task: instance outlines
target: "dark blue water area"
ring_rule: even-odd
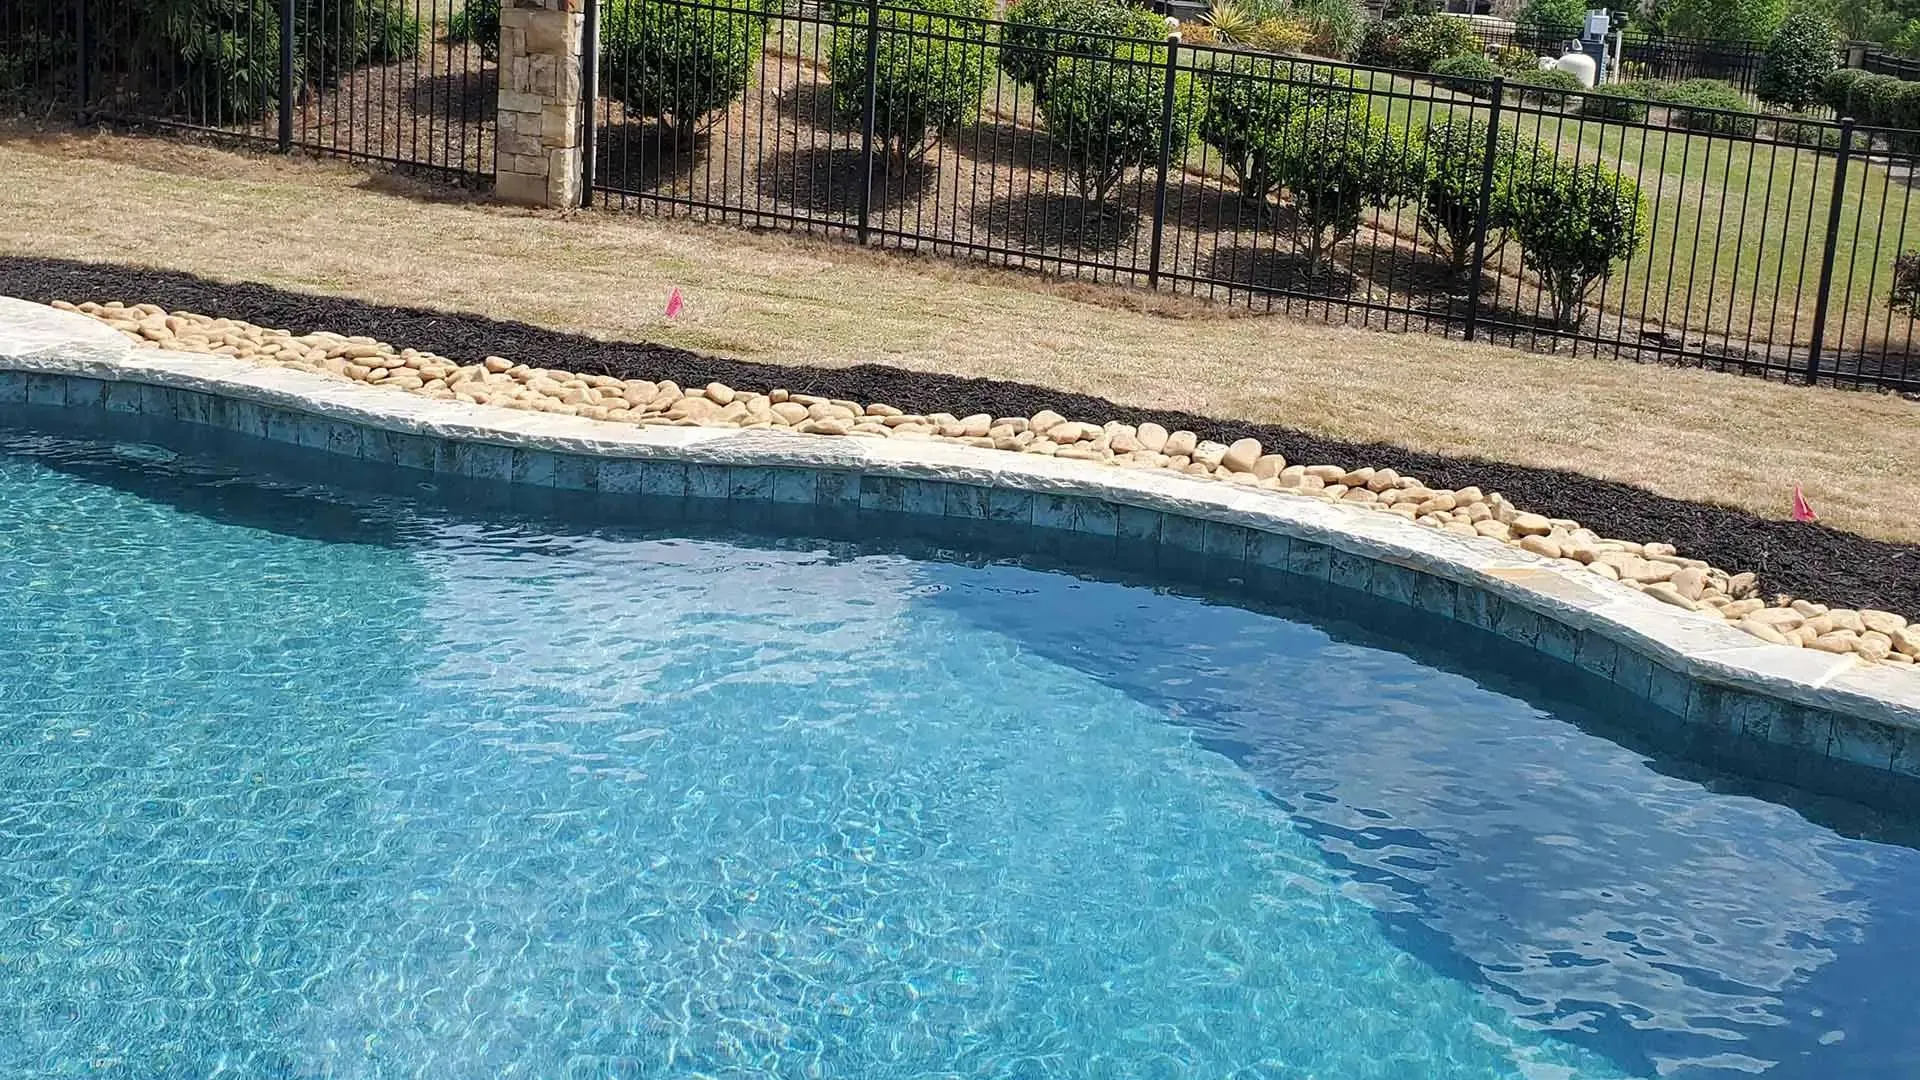
[[[1206,567],[1091,561],[1070,537],[956,533],[950,524],[531,492],[374,471],[259,443],[113,417],[114,434],[22,409],[0,418],[0,1075],[216,1076],[1448,1077],[1910,1077],[1920,1075],[1920,866],[1915,819],[1740,775],[1666,718],[1578,671],[1465,628],[1311,582],[1248,583]]]

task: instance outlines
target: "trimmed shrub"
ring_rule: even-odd
[[[1545,39],[1578,36],[1583,27],[1587,10],[1586,0],[1526,0],[1515,18],[1516,27],[1534,32]]]
[[[608,0],[601,22],[601,78],[607,94],[622,101],[630,115],[654,120],[675,144],[686,144],[709,115],[723,109],[745,89],[768,24],[759,10],[743,6],[701,10],[659,0]]]
[[[1692,79],[1667,87],[1660,99],[1669,106],[1669,119],[1674,126],[1689,130],[1730,135],[1752,135],[1757,128],[1757,117],[1744,96],[1729,83],[1710,79]]]
[[[1787,15],[1788,0],[1668,0],[1663,9],[1664,29],[1669,35],[1720,42],[1770,41]]]
[[[1346,73],[1330,68],[1308,68],[1266,58],[1245,57],[1201,75],[1205,107],[1196,132],[1200,140],[1218,151],[1228,170],[1234,175],[1243,199],[1259,202],[1276,193],[1281,182],[1275,164],[1294,116],[1305,109],[1345,105],[1353,98],[1350,86],[1343,81]]]
[[[1070,180],[1081,197],[1102,203],[1132,169],[1158,160],[1162,132],[1161,119],[1167,49],[1159,45],[1129,43],[1120,45],[1112,57],[1063,56],[1057,59],[1040,106],[1052,144],[1066,158]],[[1192,92],[1191,75],[1183,71],[1177,74],[1171,146],[1176,157],[1185,151],[1199,122],[1200,96]]]
[[[990,74],[991,8],[987,0],[918,0],[921,10],[908,11],[883,9],[878,14],[874,96],[875,133],[885,144],[888,160],[905,161],[924,153],[938,133],[955,129],[975,115]],[[845,122],[862,123],[868,94],[867,30],[842,26],[835,30],[830,62],[830,74],[836,111]]]
[[[1791,12],[1767,48],[1755,90],[1760,101],[1801,113],[1819,100],[1825,79],[1838,67],[1839,36],[1825,15],[1803,7]]]
[[[1427,174],[1418,212],[1418,225],[1456,277],[1469,272],[1480,207],[1483,171],[1487,154],[1487,127],[1483,122],[1456,117],[1439,122],[1426,132]],[[1488,202],[1488,234],[1507,225],[1512,178],[1520,160],[1520,145],[1513,131],[1503,126],[1496,134],[1493,167],[1493,187]]]
[[[1771,122],[1768,135],[1784,145],[1813,147],[1824,150],[1836,150],[1840,145],[1840,131],[1830,123],[1810,120],[1798,120],[1782,117]],[[1869,141],[1861,132],[1854,136],[1854,149],[1859,150],[1867,149]]]
[[[1509,77],[1509,86],[1518,92],[1521,100],[1546,108],[1564,108],[1568,103],[1568,93],[1582,93],[1586,88],[1578,77],[1570,72],[1558,69],[1547,69],[1526,73],[1515,73]]]
[[[1515,170],[1506,209],[1509,231],[1521,247],[1523,266],[1538,276],[1553,305],[1555,326],[1564,331],[1577,330],[1584,319],[1586,300],[1593,287],[1611,274],[1616,263],[1629,257],[1644,239],[1647,214],[1645,202],[1634,183],[1598,164],[1577,165],[1542,157]]]
[[[1290,228],[1305,254],[1309,276],[1319,276],[1333,247],[1357,231],[1366,208],[1387,208],[1420,192],[1426,180],[1426,157],[1408,143],[1409,137],[1356,101],[1329,107],[1311,108],[1296,113],[1289,121],[1274,161],[1276,177],[1289,193],[1294,210]]]
[[[1875,78],[1874,74],[1860,69],[1840,68],[1830,72],[1821,82],[1820,101],[1839,115],[1857,115],[1853,102],[1853,95],[1858,87],[1864,80]]]
[[[1305,22],[1313,36],[1307,48],[1317,55],[1338,58],[1350,56],[1359,45],[1367,22],[1365,10],[1358,0],[1296,0],[1292,5],[1292,13]]]
[[[1358,59],[1368,65],[1427,72],[1437,62],[1448,57],[1483,53],[1482,44],[1465,18],[1436,14],[1401,17],[1388,23],[1370,25],[1362,42]]]
[[[1165,19],[1143,8],[1102,0],[1018,0],[1007,10],[998,64],[1009,76],[1041,93],[1061,54],[1109,56],[1116,45],[1109,37],[1163,42],[1168,32]]]
[[[1513,45],[1505,45],[1496,50],[1493,57],[1495,63],[1503,73],[1510,75],[1531,73],[1541,70],[1540,58],[1532,49]]]
[[[1490,81],[1503,73],[1493,61],[1482,55],[1467,54],[1442,59],[1432,66],[1431,73],[1436,84],[1447,89],[1477,97],[1490,97]]]
[[[1578,110],[1582,116],[1596,119],[1631,122],[1644,122],[1648,117],[1650,103],[1641,89],[1631,84],[1613,84],[1594,87],[1580,100]]]
[[[498,60],[500,0],[467,0],[461,10],[455,13],[448,23],[447,41],[455,43],[473,43],[478,45],[485,60]]]

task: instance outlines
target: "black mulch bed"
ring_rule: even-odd
[[[1672,543],[1682,552],[1731,570],[1755,570],[1767,592],[1785,592],[1830,604],[1880,608],[1920,617],[1920,546],[1877,541],[1821,526],[1757,518],[1744,512],[1664,497],[1631,486],[1567,472],[1331,440],[1282,427],[1131,407],[1023,383],[922,373],[875,365],[835,369],[753,363],[707,356],[647,343],[611,343],[477,315],[380,306],[346,298],[306,295],[261,285],[212,282],[184,273],[75,262],[0,256],[0,294],[45,302],[53,299],[146,302],[304,332],[323,330],[363,335],[469,362],[493,353],[538,366],[627,377],[670,378],[687,387],[718,381],[742,388],[781,388],[847,399],[886,402],[910,411],[1028,415],[1048,407],[1072,418],[1157,423],[1223,441],[1251,435],[1295,461],[1375,465],[1418,476],[1430,485],[1502,491],[1518,505],[1552,516],[1577,519],[1601,535]]]

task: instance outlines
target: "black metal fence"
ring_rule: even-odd
[[[496,77],[493,60],[497,14],[489,24],[483,14],[498,7],[457,0],[84,0],[7,0],[0,4],[0,113],[123,121],[425,170],[470,182],[492,175]]]
[[[1874,73],[1888,75],[1908,81],[1920,81],[1920,61],[1896,55],[1876,49],[1867,49],[1862,54],[1858,66],[1862,69]]]
[[[1209,48],[1086,35],[1037,43],[989,20],[858,2],[807,12],[760,11],[717,0],[646,0],[650,18],[723,30],[740,57],[721,95],[695,103],[663,99],[691,83],[607,54],[601,64],[589,198],[617,206],[972,258],[1023,269],[1172,290],[1338,322],[1835,383],[1920,390],[1913,328],[1895,260],[1920,241],[1913,135],[1803,119],[1656,106],[1645,112],[1577,93],[1519,96],[1515,88]],[[599,26],[603,41],[631,40],[634,5],[611,5]],[[1528,224],[1511,221],[1514,183],[1534,179]],[[1539,200],[1563,200],[1562,236]]]
[[[1766,42],[1726,41],[1643,35],[1628,35],[1621,41],[1621,80],[1679,81],[1697,78],[1728,80],[1745,94],[1754,92],[1765,57]],[[1579,36],[1578,28],[1505,27],[1500,25],[1474,22],[1474,32],[1490,50],[1508,46],[1526,49],[1541,55],[1558,55],[1566,41]]]

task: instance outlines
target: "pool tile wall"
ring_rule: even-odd
[[[624,439],[594,440],[606,424],[491,410],[493,425],[401,424],[427,410],[478,410],[289,372],[153,352],[106,371],[93,359],[74,371],[22,370],[0,333],[0,405],[96,410],[200,426],[404,470],[550,489],[733,504],[778,504],[949,521],[956,536],[1014,525],[1030,530],[1035,544],[1061,552],[1151,566],[1202,565],[1211,578],[1236,581],[1249,598],[1300,576],[1472,626],[1577,667],[1748,757],[1786,763],[1788,773],[1811,780],[1840,765],[1830,786],[1872,800],[1881,781],[1902,788],[1920,777],[1920,679],[1905,671],[1859,672],[1857,661],[1765,645],[1623,590],[1637,605],[1564,579],[1524,556],[1485,553],[1419,527],[1301,499],[1269,498],[1283,514],[1268,514],[1257,527],[1225,518],[1248,494],[1214,482],[1096,470],[1124,483],[1076,482],[1098,467],[933,444],[895,445],[792,435],[750,440],[712,429],[637,429]],[[565,431],[578,449],[560,449],[530,437],[536,427]],[[889,456],[913,448],[932,457],[932,465]],[[1015,459],[1000,469],[978,467],[982,454]],[[263,380],[299,391],[258,392]]]

